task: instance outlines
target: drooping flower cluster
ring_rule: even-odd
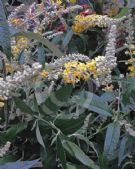
[[[126,27],[126,28],[128,35],[125,39],[126,39],[125,47],[127,48],[127,51],[125,51],[125,54],[130,55],[130,58],[133,58],[133,55],[135,55],[135,51],[134,38],[134,29],[133,20],[133,16],[131,14],[128,16],[128,20],[126,20],[126,25],[125,23]],[[130,60],[129,62],[131,62]]]
[[[74,61],[67,63],[63,66],[65,66],[65,69],[63,73],[63,77],[65,82],[68,83],[74,84],[80,81],[81,80],[88,80],[90,76],[91,75],[87,72],[87,68],[85,63],[82,63],[77,61]]]
[[[71,54],[64,56],[60,58],[56,58],[54,52],[54,56],[50,53],[47,53],[51,51],[47,49],[45,54],[47,57],[45,65],[45,70],[40,74],[44,77],[48,77],[49,81],[50,80],[58,79],[62,74],[65,82],[74,84],[81,80],[88,80],[91,76],[98,86],[103,85],[107,87],[105,88],[110,88],[111,78],[111,73],[116,64],[115,50],[116,44],[116,26],[127,18],[127,16],[122,17],[117,19],[111,18],[106,15],[99,15],[94,12],[90,13],[90,7],[86,7],[78,5],[70,6],[67,7],[63,6],[58,6],[55,2],[48,5],[44,2],[39,4],[35,2],[24,11],[22,4],[21,11],[21,16],[18,9],[9,16],[9,22],[12,26],[21,27],[24,29],[32,31],[38,33],[44,37],[48,38],[49,40],[53,40],[54,37],[58,35],[63,34],[67,29],[68,24],[66,19],[63,16],[68,13],[73,11],[75,15],[78,13],[81,13],[75,17],[75,20],[72,28],[75,33],[81,33],[89,28],[98,27],[111,29],[108,36],[108,42],[104,56],[98,56],[91,60],[90,61],[89,57],[81,54]],[[16,38],[16,45],[12,45],[13,54],[17,56],[21,49],[26,48],[28,43],[27,39],[23,37]],[[52,30],[52,25],[55,21],[60,22],[56,28]],[[13,23],[13,19],[22,19],[22,22],[18,24]],[[38,53],[36,48],[33,44],[35,52],[37,58]],[[65,53],[70,51],[65,49]],[[34,39],[33,43],[37,42]]]
[[[88,29],[88,28],[92,28],[97,26],[103,28],[111,26],[113,24],[117,24],[119,23],[126,18],[125,16],[119,19],[114,19],[109,17],[105,15],[101,15],[93,14],[94,15],[89,15],[85,16],[79,15],[76,16],[75,19],[74,23],[72,27],[73,31],[77,33],[80,33]]]
[[[73,54],[69,54],[65,56],[60,57],[62,58],[56,59],[55,58],[54,62],[47,64],[46,62],[45,66],[47,70],[48,71],[49,71],[48,75],[48,79],[52,80],[52,79],[54,80],[55,78],[55,80],[59,78],[59,75],[60,77],[63,73],[63,68],[66,63],[69,63],[73,61],[73,62],[76,61],[76,62],[79,61],[84,62],[89,61],[89,57],[85,55],[78,53],[71,53]]]
[[[130,136],[135,137],[135,132],[132,125],[127,121],[126,120],[123,120],[119,121],[120,125],[125,127],[126,132],[130,135]]]
[[[98,56],[93,59],[86,62],[87,63],[82,63],[77,61],[73,61],[65,64],[65,69],[63,73],[63,77],[66,83],[70,83],[74,84],[81,80],[87,80],[92,76],[98,86],[103,85],[107,86],[107,85],[111,83],[111,73],[114,67],[115,68],[117,64],[115,55],[116,37],[116,25],[112,25],[108,36],[108,44],[107,44],[105,56]]]
[[[39,63],[35,62],[36,63],[33,63],[31,67],[27,65],[25,65],[23,66],[24,70],[22,71],[17,71],[12,77],[11,75],[7,76],[6,75],[6,79],[2,78],[0,78],[0,96],[6,100],[10,96],[12,92],[16,90],[18,88],[22,86],[28,81],[32,79],[32,77],[33,77],[38,74],[42,67]]]
[[[96,62],[97,69],[98,75],[101,77],[97,78],[96,79],[97,83],[98,81],[99,86],[100,84],[105,85],[111,82],[111,71],[115,68],[117,64],[116,62],[117,58],[115,56],[116,40],[116,36],[117,30],[116,25],[112,25],[110,29],[110,31],[108,37],[108,42],[105,52],[106,50],[105,56],[99,56],[95,58]]]
[[[5,147],[0,148],[0,157],[2,157],[8,152],[11,145],[11,142],[8,141],[4,146]]]
[[[89,60],[89,57],[85,55],[78,53],[71,53],[73,54],[69,54],[65,56],[60,57],[62,58],[56,59],[55,58],[54,62],[49,64],[50,66],[57,67],[61,67],[66,63],[70,62],[71,61],[80,61],[85,62]]]
[[[131,58],[127,60],[126,63],[127,65],[128,63],[128,69],[129,71],[128,76],[133,77],[135,77],[135,57],[134,59],[135,51],[134,36],[134,31],[133,20],[133,16],[131,14],[128,16],[128,20],[126,22],[126,26],[128,34],[128,36],[126,38],[126,42],[125,46],[127,47],[127,51],[125,53],[129,55],[130,57]]]

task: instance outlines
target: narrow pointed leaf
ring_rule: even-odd
[[[90,168],[95,169],[99,169],[99,168],[94,162],[94,161],[89,158],[77,145],[69,141],[64,141],[63,144],[64,149],[69,153],[71,157],[75,158],[79,161],[84,165]]]
[[[62,145],[59,135],[57,138],[57,143],[56,141],[57,145],[57,153],[62,165],[62,167],[63,169],[67,169],[66,164],[66,156]]]
[[[27,113],[32,115],[33,113],[33,112],[29,106],[19,98],[15,97],[13,98],[16,105],[22,112]]]
[[[38,143],[45,149],[45,145],[43,141],[43,139],[40,132],[39,127],[37,122],[36,131],[36,135]]]
[[[36,40],[41,43],[47,47],[59,58],[65,55],[52,43],[47,39],[36,33],[30,32],[19,32],[21,33],[13,34],[13,36],[24,36],[30,39],[32,39]]]
[[[10,33],[9,28],[6,17],[3,4],[2,0],[0,0],[0,45],[2,48],[5,54],[6,54],[9,60],[12,55],[11,53],[10,38]]]
[[[117,148],[119,142],[120,134],[120,124],[118,122],[114,122],[110,124],[109,123],[107,130],[105,139],[104,148],[104,155],[105,155],[107,159],[112,160],[115,156]]]

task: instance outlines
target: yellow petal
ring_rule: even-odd
[[[0,106],[1,108],[4,107],[4,102],[0,102]]]

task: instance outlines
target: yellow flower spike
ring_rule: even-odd
[[[12,46],[11,49],[14,56],[17,57],[20,52],[20,48],[17,46]]]
[[[79,64],[78,62],[77,69],[77,70],[82,71],[86,71],[87,69],[85,64],[80,62]]]
[[[4,107],[4,102],[0,102],[0,108]]]
[[[41,73],[40,71],[40,76],[43,77],[47,77],[49,73],[45,70],[44,69]]]
[[[11,47],[13,55],[14,55],[16,58],[22,49],[27,47],[28,46],[28,42],[29,42],[27,38],[23,36],[17,36],[16,39],[16,45],[15,45]]]
[[[133,44],[131,44],[130,47],[131,49],[135,49],[135,45]]]
[[[17,46],[21,49],[26,48],[28,45],[28,39],[27,38],[22,36],[18,36],[16,39]]]
[[[130,52],[135,55],[135,50],[134,50],[132,51]]]
[[[62,0],[51,0],[53,5],[54,3],[58,4],[60,6],[62,4]]]
[[[5,65],[6,71],[6,73],[13,73],[14,70],[11,64],[6,63]]]
[[[128,74],[130,77],[134,77],[135,76],[135,72],[131,72]]]
[[[103,90],[107,92],[112,92],[114,88],[115,87],[111,84],[112,85],[108,85],[101,90]]]
[[[81,72],[77,71],[76,70],[73,74],[73,76],[78,78],[80,81],[82,74],[81,76]]]
[[[129,64],[135,62],[135,58],[132,58],[127,61]]]
[[[115,7],[112,7],[109,11],[108,15],[111,17],[112,17],[118,14],[119,8],[117,6],[113,6]]]
[[[64,65],[65,66],[65,70],[63,72],[63,77],[65,82],[68,83],[74,84],[79,82],[81,80],[88,80],[90,76],[88,72],[87,73],[87,68],[85,63],[83,63],[76,61],[71,61],[73,62],[69,62]]]
[[[91,61],[86,63],[86,67],[91,71],[95,71],[96,69],[96,61],[94,60]]]
[[[83,75],[82,79],[86,81],[90,78],[90,74],[86,73],[87,74]]]
[[[10,23],[16,26],[18,26],[23,23],[23,19],[17,18],[12,18],[11,20],[10,18]]]
[[[133,66],[129,66],[128,69],[128,70],[133,71],[135,71],[135,65],[131,65]]]
[[[76,3],[76,0],[69,0],[70,3]]]
[[[77,15],[75,18],[74,25],[73,23],[72,29],[74,32],[79,33],[83,32],[84,31],[89,28],[94,28],[92,27],[98,26],[102,28],[107,26],[107,23],[105,21],[105,17],[108,17],[104,15],[91,14],[93,15],[81,16],[83,15]]]

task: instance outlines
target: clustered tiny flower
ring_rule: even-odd
[[[8,141],[4,146],[0,148],[0,157],[4,157],[2,156],[6,155],[7,151],[8,152],[11,145],[11,142]]]
[[[117,24],[126,19],[126,17],[125,16],[119,19],[114,19],[109,17],[105,15],[101,15],[93,14],[91,15],[84,16],[80,15],[77,15],[75,18],[75,19],[74,23],[72,27],[73,31],[77,33],[81,33],[89,28],[92,28],[97,26],[103,28],[110,27],[113,23],[113,25]]]
[[[120,125],[125,127],[126,132],[133,137],[135,137],[135,132],[132,127],[132,125],[125,120],[121,120],[123,121],[119,121]]]
[[[11,97],[11,93],[18,88],[22,86],[33,77],[39,73],[42,67],[38,62],[34,62],[36,63],[33,63],[31,67],[27,65],[25,65],[23,66],[24,70],[22,71],[18,71],[13,74],[15,75],[10,75],[6,76],[6,80],[2,78],[0,78],[0,96],[6,100],[10,95]]]

